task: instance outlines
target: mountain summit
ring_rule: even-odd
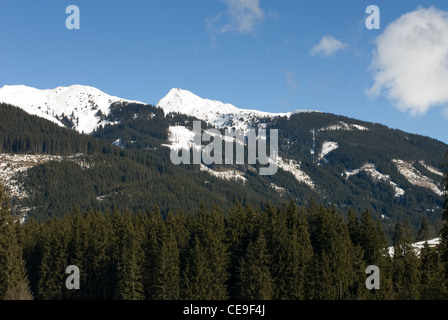
[[[221,128],[230,127],[246,130],[251,126],[253,119],[258,118],[290,117],[292,114],[304,112],[318,112],[310,110],[297,110],[286,113],[272,113],[249,109],[240,109],[231,104],[214,100],[204,99],[187,90],[176,88],[172,88],[167,95],[158,102],[157,106],[163,109],[166,114],[171,113],[180,113],[195,117],[199,119]]]
[[[142,103],[137,101],[126,100],[121,98],[109,95],[93,87],[80,85],[74,85],[67,87],[58,87],[54,89],[40,90],[35,88],[22,85],[5,85],[0,90],[0,103],[7,103],[18,107],[30,114],[39,116],[55,123],[63,127],[70,127],[77,132],[91,133],[99,126],[107,123],[101,116],[108,116],[111,103]]]

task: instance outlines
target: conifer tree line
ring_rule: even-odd
[[[394,256],[388,254],[386,239],[380,222],[374,220],[367,210],[359,219],[352,209],[345,216],[332,207],[327,208],[311,200],[308,207],[298,207],[292,201],[279,208],[267,204],[263,210],[235,203],[228,213],[216,205],[209,209],[201,202],[196,212],[186,213],[180,211],[163,217],[157,207],[145,212],[132,213],[127,210],[107,212],[95,211],[84,213],[76,209],[70,214],[40,222],[29,220],[23,224],[14,222],[10,214],[4,189],[0,188],[0,299],[30,299],[55,300],[63,299],[174,300],[214,300],[237,299],[253,300],[308,299],[316,300],[397,299],[446,299],[448,272],[446,236],[448,228],[446,224],[442,232],[442,244],[438,247],[425,246],[418,256],[411,247],[412,234],[408,223],[397,223],[394,235]],[[76,265],[80,271],[80,290],[67,290],[65,283],[68,276],[65,272],[68,265]],[[380,269],[380,289],[367,290],[365,282],[368,276],[365,268],[374,264]],[[448,215],[445,210],[445,222]],[[422,222],[422,234],[425,228]]]

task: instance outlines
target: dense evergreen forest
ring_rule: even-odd
[[[216,205],[209,208],[203,202],[192,212],[170,212],[164,220],[157,206],[145,212],[132,212],[124,210],[81,212],[77,210],[63,217],[54,217],[42,222],[30,219],[23,224],[14,223],[8,205],[6,193],[0,187],[0,297],[4,299],[29,299],[58,300],[62,299],[177,300],[223,300],[228,299],[267,300],[300,299],[323,300],[342,299],[346,300],[371,299],[389,300],[448,299],[448,202],[445,203],[444,226],[441,232],[441,245],[434,247],[425,246],[418,255],[410,246],[414,240],[407,221],[396,223],[393,240],[394,256],[389,256],[382,224],[366,210],[359,219],[353,209],[345,216],[333,207],[325,207],[311,199],[308,207],[299,207],[292,201],[279,207],[268,204],[261,210],[237,202],[226,212]],[[64,284],[68,276],[65,272],[68,265],[76,265],[80,271],[80,290],[68,290]],[[365,268],[374,264],[380,269],[380,289],[367,289],[365,283],[367,276]],[[427,222],[423,219],[419,234],[422,238],[428,238]]]

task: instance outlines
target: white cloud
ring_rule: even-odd
[[[374,85],[366,92],[372,96],[376,96],[384,92],[388,99],[394,102],[399,109],[412,115],[423,114],[432,107],[448,104],[448,12],[431,7],[427,9],[421,8],[409,13],[405,14],[390,24],[376,40],[376,48],[371,67],[374,72]]]
[[[347,48],[347,44],[344,43],[337,39],[332,36],[323,36],[320,42],[312,48],[310,54],[313,55],[319,54],[325,57],[328,57],[335,54],[337,52],[346,48]]]
[[[230,32],[235,32],[241,34],[247,34],[255,32],[257,26],[259,26],[265,18],[265,14],[260,7],[260,0],[220,0],[228,6],[226,12],[221,13],[214,17],[206,19],[206,28],[211,33],[213,38],[216,38],[216,34],[224,34]]]

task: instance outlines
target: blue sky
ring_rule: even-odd
[[[130,0],[126,1],[56,0],[1,0],[0,5],[0,86],[22,84],[42,89],[79,84],[94,86],[109,94],[155,104],[173,87],[190,90],[201,97],[231,103],[240,108],[252,108],[273,112],[285,112],[297,109],[311,109],[343,115],[433,137],[448,144],[448,54],[448,7],[447,1],[325,0],[306,1],[294,0]],[[380,8],[380,30],[370,30],[365,27],[366,7],[372,4]],[[74,4],[80,9],[80,30],[67,30],[65,7]]]

